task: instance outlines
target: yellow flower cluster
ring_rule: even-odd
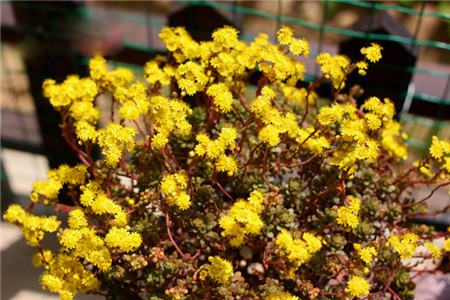
[[[83,184],[87,176],[87,169],[85,165],[78,165],[74,167],[70,167],[66,165],[61,165],[56,169],[50,170],[47,175],[47,181],[38,181],[34,182],[30,198],[34,202],[38,202],[41,197],[44,198],[44,204],[54,203],[57,199],[59,192],[62,188],[64,184],[77,185]]]
[[[287,292],[282,291],[280,292],[272,293],[263,299],[268,300],[298,300],[300,299],[296,296],[294,296]]]
[[[114,69],[116,70],[109,71],[106,61],[103,57],[95,56],[90,60],[89,65],[90,76],[96,83],[98,87],[102,90],[107,90],[113,92],[119,87],[124,87],[130,84],[134,78],[133,73],[129,69],[121,67]]]
[[[342,169],[348,169],[353,167],[357,161],[364,160],[371,162],[375,162],[380,151],[380,147],[394,157],[402,159],[406,159],[407,154],[406,147],[399,141],[400,137],[400,124],[393,120],[395,112],[394,104],[388,99],[384,99],[384,103],[376,97],[370,97],[362,106],[362,111],[357,110],[356,106],[350,103],[342,104],[334,104],[322,107],[317,117],[320,124],[336,131],[336,137],[339,142],[339,146],[334,153],[330,163],[338,166]]]
[[[128,231],[130,229],[126,227],[120,228],[113,226],[108,232],[105,237],[105,242],[110,248],[117,249],[118,252],[130,252],[135,250],[141,246],[142,240],[141,236],[137,233]]]
[[[70,77],[58,86],[53,80],[47,80],[44,84],[44,94],[57,109],[61,107],[69,107],[70,112],[79,142],[88,142],[98,143],[102,150],[108,164],[112,166],[116,164],[122,155],[125,148],[129,151],[133,151],[136,132],[134,128],[112,123],[104,128],[97,130],[96,126],[99,118],[99,111],[94,105],[95,98],[100,91],[109,91],[120,106],[119,113],[121,119],[135,121],[141,116],[145,116],[150,122],[154,123],[155,134],[152,138],[152,146],[157,149],[162,148],[168,143],[169,135],[173,132],[182,135],[189,135],[192,126],[187,122],[186,117],[193,112],[184,102],[177,100],[170,100],[161,96],[149,98],[146,86],[140,82],[132,83],[133,75],[130,70],[123,68],[118,68],[109,72],[105,59],[101,57],[93,57],[89,64],[91,78]],[[175,70],[167,65],[161,71],[157,62],[151,63],[146,66],[147,81],[154,83],[152,74],[158,71],[164,72],[164,76],[159,76],[160,80],[167,84],[171,81],[166,77],[175,76]],[[179,67],[178,74],[182,75],[188,72],[196,72],[196,68],[188,64]]]
[[[68,254],[59,253],[58,255],[47,254],[45,263],[46,271],[41,276],[40,280],[43,287],[51,292],[58,293],[61,300],[72,300],[78,292],[88,292],[97,289],[100,285],[99,280],[90,272],[86,270],[76,257]]]
[[[363,48],[360,50],[362,55],[364,55],[366,59],[373,63],[378,62],[382,57],[381,52],[383,49],[381,46],[375,43],[371,43],[371,46]]]
[[[191,202],[190,200],[190,196],[186,193],[187,183],[185,175],[181,172],[177,172],[179,173],[165,175],[161,182],[160,189],[165,198],[166,203],[171,206],[177,206],[179,209],[184,210],[190,207]]]
[[[188,32],[184,28],[180,27],[172,28],[166,27],[161,30],[159,34],[160,39],[164,42],[168,50],[173,53],[176,60],[180,63],[188,59],[192,59],[204,56],[207,49],[202,50],[200,46],[197,42],[192,39]]]
[[[117,100],[120,104],[119,114],[122,119],[131,120],[135,120],[139,118],[143,114],[147,113],[149,109],[149,102],[147,98],[147,94],[146,87],[143,83],[137,82],[128,87],[119,86],[115,90],[113,94],[115,100]]]
[[[233,101],[233,97],[228,87],[223,83],[216,83],[218,84],[214,84],[210,85],[206,91],[207,95],[213,98],[214,103],[220,112],[224,113],[229,112],[232,108]]]
[[[127,226],[127,219],[126,214],[119,204],[117,204],[107,196],[105,192],[101,188],[100,183],[96,181],[91,181],[87,184],[80,187],[81,192],[80,199],[80,203],[84,206],[84,210],[92,211],[95,215],[110,215],[114,216],[112,223],[117,226]]]
[[[63,249],[70,253],[73,257],[82,258],[96,266],[103,271],[109,270],[112,262],[110,253],[101,237],[97,235],[95,230],[89,227],[83,212],[81,209],[75,209],[70,212],[68,222],[70,226],[62,231],[59,236],[59,241]]]
[[[445,169],[447,173],[449,173],[450,175],[450,140],[440,140],[438,137],[434,136],[432,138],[432,142],[429,148],[429,152],[432,158],[433,158],[440,163],[441,163],[441,167]]]
[[[191,131],[191,125],[186,119],[192,112],[192,111],[187,104],[180,100],[171,99],[161,96],[155,96],[150,99],[150,105],[151,109],[148,117],[148,121],[152,122],[157,133],[153,136],[151,141],[154,148],[159,149],[163,148],[168,143],[170,134],[173,133],[183,136],[188,136]]]
[[[328,79],[332,80],[333,87],[336,89],[342,89],[345,85],[345,80],[347,72],[347,69],[350,64],[350,60],[346,56],[342,55],[332,55],[328,53],[320,53],[316,58],[316,62],[320,65],[323,75]]]
[[[266,85],[262,90],[260,95],[251,103],[251,111],[264,123],[264,127],[259,132],[258,136],[260,141],[268,144],[272,147],[277,146],[280,142],[280,135],[286,133],[292,138],[296,138],[300,130],[297,124],[296,116],[292,113],[288,112],[283,115],[280,111],[271,104],[271,102],[275,97],[275,92]]]
[[[125,148],[129,151],[133,151],[135,144],[134,138],[136,133],[135,128],[123,126],[119,124],[111,123],[106,127],[98,131],[98,143],[102,150],[102,151],[106,158],[106,162],[111,166],[115,166],[118,162],[122,156],[123,152]]]
[[[236,148],[235,139],[237,138],[238,134],[236,129],[232,127],[223,127],[217,139],[211,140],[207,135],[202,133],[197,135],[195,139],[199,142],[195,147],[195,155],[202,156],[206,155],[209,159],[215,160],[215,165],[218,171],[222,172],[226,172],[230,176],[231,176],[238,171],[236,159],[231,155],[224,154],[228,150],[232,151]]]
[[[67,78],[62,84],[56,84],[55,80],[49,79],[45,80],[43,84],[43,95],[48,98],[52,106],[56,108],[61,108],[66,107],[78,102],[84,102],[87,104],[92,104],[98,92],[97,86],[93,80],[89,78],[84,78],[80,79],[77,75],[67,76]],[[98,118],[98,112],[94,113]],[[75,115],[79,115],[76,112]],[[90,117],[94,117],[91,114]]]
[[[349,202],[349,204],[348,205],[339,207],[337,220],[338,224],[354,229],[358,226],[359,222],[359,219],[358,214],[360,209],[361,201],[359,198],[352,196],[348,196],[347,198]]]
[[[303,128],[299,130],[297,139],[296,140],[298,144],[303,145],[309,150],[315,154],[322,154],[324,150],[329,149],[331,146],[329,140],[324,136],[319,134],[318,132],[314,133],[314,128],[310,127],[306,127],[308,128]]]
[[[294,38],[294,33],[293,31],[290,27],[284,26],[277,32],[277,37],[280,44],[283,45],[288,45],[289,47],[289,51],[294,54],[297,55],[303,55],[308,58],[309,52],[309,46],[308,42],[304,39],[298,39]]]
[[[382,147],[391,155],[396,158],[403,160],[407,160],[407,149],[404,143],[399,142],[399,138],[401,134],[400,130],[401,130],[400,124],[393,120],[386,123],[384,127],[383,127],[381,143]]]
[[[220,284],[224,285],[228,283],[230,283],[229,282],[233,275],[233,268],[232,263],[218,256],[213,256],[215,257],[208,257],[208,261],[211,263],[206,267],[207,274],[210,278]]]
[[[294,57],[287,56],[283,51],[283,49],[271,44],[267,43],[266,36],[261,36],[259,40],[255,40],[255,42],[262,46],[259,50],[259,67],[264,74],[268,78],[273,82],[281,83],[285,82],[288,86],[295,86],[298,80],[302,80],[304,78],[305,66]],[[306,56],[309,54],[309,46],[305,40],[301,39],[295,39],[291,36],[290,38],[282,35],[286,35],[282,31],[287,31],[282,28],[277,35],[282,37],[281,39],[285,42],[289,42],[289,48],[291,53],[300,55],[302,54]],[[259,47],[255,47],[256,50]]]
[[[4,215],[4,219],[8,222],[15,224],[21,229],[26,240],[29,245],[34,246],[38,246],[41,242],[44,237],[45,233],[51,233],[57,230],[61,223],[55,216],[46,217],[42,216],[36,216],[26,212],[20,205],[14,204],[9,206]]]
[[[401,236],[397,235],[392,235],[388,240],[388,245],[394,248],[395,251],[400,255],[401,259],[407,259],[411,258],[415,251],[419,241],[419,237],[416,234],[412,233],[405,233],[405,234]]]
[[[318,97],[317,93],[311,90],[309,96],[306,88],[299,88],[292,86],[282,84],[281,87],[282,92],[288,104],[292,104],[294,106],[299,106],[303,108],[305,107],[308,102],[308,105],[312,105],[317,101]]]
[[[357,243],[356,243],[353,245],[355,250],[357,251],[362,261],[363,261],[368,265],[370,265],[372,263],[373,259],[377,254],[377,253],[376,249],[372,246],[366,247],[362,247],[361,244]]]
[[[441,258],[442,254],[442,250],[436,245],[434,243],[427,241],[424,245],[426,248],[431,254],[433,258],[437,260]]]
[[[222,236],[230,238],[230,245],[234,247],[238,247],[242,245],[248,235],[254,235],[259,234],[264,224],[261,219],[260,215],[263,209],[264,196],[260,191],[256,190],[251,192],[250,196],[246,201],[242,199],[237,200],[230,209],[227,215],[221,217],[219,221],[220,227],[223,229]]]
[[[145,79],[151,84],[159,83],[164,86],[168,86],[170,84],[171,80],[175,75],[175,70],[171,65],[165,64],[161,69],[160,65],[168,60],[164,57],[158,56],[154,60],[147,62],[144,68]]]
[[[365,61],[360,61],[355,64],[355,65],[358,70],[358,74],[363,76],[367,74],[368,63]]]
[[[57,109],[69,108],[70,116],[73,120],[77,136],[80,142],[95,141],[97,137],[96,125],[99,118],[99,112],[94,103],[95,99],[99,92],[104,90],[108,90],[114,93],[117,89],[122,88],[130,83],[133,78],[133,74],[129,70],[122,68],[109,72],[105,60],[100,57],[94,57],[89,64],[91,78],[83,78],[81,79],[76,76],[69,76],[62,84],[56,84],[54,80],[49,79],[44,82],[43,87],[44,96],[48,97],[51,104]],[[142,96],[140,102],[141,106],[143,102]],[[127,105],[130,106],[127,100]]]
[[[365,278],[358,276],[353,276],[348,282],[345,290],[349,295],[353,297],[362,298],[368,295],[370,291],[370,284]]]
[[[287,256],[286,257],[291,264],[290,273],[291,278],[294,273],[300,266],[306,262],[317,252],[322,248],[322,243],[320,238],[308,232],[303,233],[302,239],[294,238],[288,230],[282,229],[278,235],[276,239],[276,245],[277,245],[281,255]]]
[[[175,73],[178,84],[183,93],[182,95],[186,94],[191,96],[198,92],[203,91],[205,87],[209,80],[208,76],[205,74],[205,70],[203,66],[193,61],[189,61],[179,65]]]
[[[383,49],[381,46],[375,43],[371,43],[371,46],[363,48],[359,51],[364,55],[364,60],[357,62],[355,65],[358,70],[358,73],[363,76],[366,75],[368,66],[368,60],[372,63],[378,62],[382,57],[381,52]]]
[[[284,52],[275,45],[269,43],[267,35],[261,35],[248,45],[238,39],[238,31],[230,27],[221,28],[215,31],[212,36],[212,41],[197,42],[192,39],[184,28],[165,28],[161,31],[160,36],[167,48],[173,55],[179,65],[175,71],[166,68],[167,62],[159,58],[147,65],[145,72],[155,78],[150,83],[160,81],[165,84],[173,77],[184,94],[192,95],[198,92],[207,90],[209,84],[214,82],[218,79],[223,82],[235,83],[235,80],[245,74],[246,69],[253,69],[257,67],[273,82],[284,82],[293,87],[298,80],[303,78],[304,68],[303,64],[292,57],[287,56]],[[289,45],[290,53],[307,56],[309,52],[309,44],[303,39],[295,39],[291,30],[283,27],[278,34],[285,45]],[[226,106],[230,99],[228,96],[216,100]],[[220,110],[224,109],[219,106]]]

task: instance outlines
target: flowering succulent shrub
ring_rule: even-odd
[[[278,45],[272,44],[264,33],[249,44],[239,40],[236,29],[226,27],[213,32],[212,41],[195,42],[183,28],[165,28],[159,33],[169,52],[168,56],[159,56],[145,65],[145,82],[135,79],[133,73],[125,68],[109,69],[104,58],[95,57],[89,62],[90,77],[69,76],[62,84],[46,79],[42,91],[62,117],[61,133],[79,157],[81,164],[51,170],[46,181],[34,183],[30,205],[25,209],[17,205],[10,205],[3,218],[20,227],[28,243],[37,249],[33,263],[44,268],[41,278],[42,287],[68,300],[80,292],[99,293],[114,299],[342,299],[346,298],[411,299],[413,294],[412,272],[422,260],[438,260],[444,252],[450,250],[450,238],[438,247],[435,240],[450,233],[436,233],[432,227],[415,224],[412,217],[426,213],[425,201],[440,187],[450,184],[450,142],[433,138],[428,156],[410,166],[406,165],[407,154],[399,124],[394,119],[394,107],[390,100],[371,97],[358,107],[355,99],[360,93],[357,88],[344,89],[346,77],[355,70],[363,77],[369,65],[381,59],[381,46],[372,44],[361,50],[361,60],[353,63],[345,56],[322,53],[316,58],[323,75],[315,81],[300,88],[305,69],[300,56],[308,56],[309,46],[305,40],[295,38],[291,29],[284,27],[277,33]],[[325,81],[331,81],[332,102],[320,106],[315,90]],[[421,185],[434,185],[430,195],[422,199],[413,199],[410,190]],[[53,206],[58,216],[35,216],[31,212],[36,205]],[[49,249],[43,241],[46,233],[56,233],[60,249]],[[72,201],[70,205],[57,203],[63,193]],[[98,109],[102,98],[108,98],[107,109]]]

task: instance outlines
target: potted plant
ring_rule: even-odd
[[[183,28],[164,28],[159,35],[168,48],[167,56],[158,56],[145,65],[145,81],[136,79],[131,71],[121,67],[111,70],[103,58],[94,56],[89,63],[90,77],[69,76],[62,84],[49,79],[43,83],[43,93],[61,116],[61,132],[81,161],[74,166],[63,165],[49,172],[46,180],[34,183],[29,207],[10,205],[3,218],[20,227],[28,243],[37,249],[32,263],[44,268],[40,280],[44,288],[67,300],[82,292],[102,294],[109,299],[318,299],[370,298],[375,299],[412,299],[414,287],[411,275],[420,261],[439,259],[450,247],[449,238],[438,246],[435,239],[447,237],[449,233],[437,233],[432,227],[413,223],[413,216],[426,213],[426,201],[439,188],[450,184],[450,142],[434,137],[427,157],[413,164],[405,163],[407,152],[399,124],[393,118],[395,111],[389,99],[368,98],[361,107],[357,107],[358,88],[344,89],[346,77],[353,71],[365,76],[369,65],[381,59],[382,46],[374,44],[361,49],[361,60],[353,63],[345,56],[322,53],[316,57],[323,75],[305,88],[299,88],[305,69],[300,57],[310,54],[307,40],[295,38],[291,28],[283,27],[277,32],[278,44],[271,43],[267,35],[261,34],[248,44],[238,39],[238,31],[228,26],[213,32],[212,41],[195,42]],[[315,90],[325,81],[331,81],[331,102],[320,106]],[[420,200],[411,196],[411,189],[424,185],[433,185],[430,195]],[[37,204],[54,207],[56,216],[36,216],[31,212]],[[60,248],[50,250],[43,239],[47,233],[56,234]],[[70,205],[57,203],[62,193],[70,199]],[[257,76],[256,86],[249,82]]]

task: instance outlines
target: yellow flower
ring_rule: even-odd
[[[395,157],[400,158],[398,159],[406,160],[407,156],[407,151],[406,147],[403,143],[399,141],[400,131],[400,124],[395,121],[390,121],[383,127],[381,144],[386,151]]]
[[[224,285],[228,283],[232,277],[233,275],[233,267],[231,263],[227,260],[223,259],[222,258],[218,256],[213,256],[215,257],[208,257],[208,261],[210,262],[210,265],[208,265],[207,270],[208,276],[213,280],[220,284]]]
[[[62,300],[72,300],[78,292],[87,292],[95,290],[100,286],[100,281],[91,272],[86,270],[76,257],[61,253],[54,256],[52,258],[48,263],[45,271],[40,278],[41,284],[43,288],[55,293],[58,293]]]
[[[358,212],[359,214],[360,204],[361,200],[353,196],[348,196],[349,201],[349,205],[347,206],[343,206],[338,209],[338,216],[337,220],[338,224],[348,227],[352,228],[353,229],[357,227],[359,223]]]
[[[419,240],[418,236],[412,233],[407,233],[402,236],[394,235],[392,235],[388,240],[388,245],[394,248],[395,251],[400,255],[401,259],[407,259],[411,258],[415,251]]]
[[[75,229],[79,229],[83,227],[87,227],[88,225],[84,212],[81,209],[77,208],[69,212],[68,219],[68,224],[70,228]]]
[[[286,26],[282,26],[280,30],[278,30],[277,34],[277,38],[281,46],[282,45],[289,45],[289,49],[291,53],[298,55],[303,55],[308,58],[309,52],[309,45],[307,41],[303,39],[296,39],[293,35],[294,33],[292,29]]]
[[[237,161],[230,155],[225,154],[226,150],[232,150],[236,147],[235,140],[238,136],[238,133],[236,129],[232,127],[223,127],[220,132],[219,136],[216,140],[212,140],[206,135],[201,133],[196,136],[198,143],[195,147],[194,152],[197,156],[202,156],[206,154],[207,157],[214,160],[217,170],[221,172],[227,172],[228,176],[232,176],[238,171]]]
[[[294,33],[291,27],[283,26],[278,30],[277,35],[278,40],[281,45],[288,45],[291,41],[293,39],[293,35]]]
[[[383,48],[379,45],[375,43],[371,43],[371,46],[367,47],[361,49],[361,53],[371,62],[373,63],[378,61],[382,58],[381,51]]]
[[[177,206],[179,209],[184,210],[190,207],[191,202],[190,201],[190,196],[186,192],[187,185],[187,181],[185,175],[181,172],[177,172],[179,173],[165,175],[162,180],[160,185],[161,193],[164,195],[166,203],[172,206]]]
[[[280,131],[273,125],[267,125],[260,130],[258,134],[258,137],[260,141],[266,143],[272,147],[273,147],[277,146],[280,142]]]
[[[367,127],[371,130],[376,130],[380,128],[382,124],[382,122],[378,116],[374,114],[370,113],[366,113],[365,116],[367,124]]]
[[[52,292],[59,292],[61,289],[63,285],[63,281],[59,278],[55,276],[48,274],[44,274],[41,278],[40,277],[42,286]]]
[[[320,110],[318,117],[317,117],[320,124],[325,126],[334,124],[336,122],[341,119],[344,113],[343,107],[337,104],[332,104],[334,105],[322,107]]]
[[[207,95],[211,96],[213,99],[214,104],[217,106],[218,110],[224,113],[228,112],[230,111],[232,107],[233,99],[232,95],[227,86],[223,83],[218,83],[212,85],[208,87],[207,92],[206,90]]]
[[[331,78],[332,80],[333,87],[337,89],[344,87],[344,80],[346,76],[346,69],[350,64],[350,60],[346,57],[342,55],[331,55],[328,53],[322,53],[317,56],[316,61],[320,65],[322,72],[326,78]]]
[[[222,156],[219,156],[216,162],[216,166],[218,171],[223,172],[227,172],[228,176],[233,176],[238,170],[237,162],[236,161],[233,157],[225,155],[220,155]]]
[[[289,47],[290,52],[296,55],[303,55],[306,57],[310,56],[309,55],[309,46],[308,42],[304,39],[295,39],[291,40]]]
[[[348,282],[345,290],[350,296],[355,297],[362,298],[368,295],[370,291],[370,285],[368,281],[364,278],[359,276],[353,276]]]
[[[59,237],[61,245],[66,248],[68,249],[72,249],[76,247],[82,238],[83,236],[82,232],[78,230],[72,229],[66,229],[65,228]]]
[[[259,234],[263,226],[263,223],[259,215],[263,209],[262,204],[264,200],[263,194],[255,189],[250,195],[247,201],[241,199],[236,201],[230,209],[227,215],[222,216],[219,221],[220,227],[223,229],[222,236],[229,237],[231,246],[238,247],[243,244],[247,236]]]
[[[296,296],[294,296],[287,292],[283,292],[279,291],[281,292],[272,293],[263,299],[268,300],[298,300],[300,299]]]
[[[432,255],[433,259],[440,259],[442,255],[441,249],[436,245],[431,242],[426,242],[424,245],[427,249]]]
[[[362,76],[366,75],[366,71],[368,67],[368,66],[367,62],[363,61],[360,61],[356,63],[356,67],[358,68],[358,74],[362,75]]]
[[[224,50],[228,48],[232,48],[236,47],[239,43],[238,37],[239,31],[229,26],[225,26],[221,28],[220,28],[213,32],[212,37],[214,43],[213,45],[213,49],[216,53],[217,52]]]
[[[148,121],[151,121],[154,125],[154,129],[156,130],[157,134],[152,137],[152,147],[159,149],[163,148],[169,141],[170,134],[175,134],[183,136],[189,135],[192,127],[187,120],[188,115],[192,114],[192,111],[187,104],[181,101],[167,98],[162,96],[155,96],[150,99]]]
[[[111,123],[106,127],[98,131],[98,143],[102,150],[102,151],[106,158],[106,162],[111,166],[115,166],[118,162],[123,154],[125,148],[129,151],[133,151],[135,144],[134,136],[135,138],[136,133],[135,129],[131,127],[126,127],[119,124]]]
[[[145,74],[145,78],[149,83],[154,84],[158,82],[165,86],[169,85],[171,81],[171,79],[174,75],[171,71],[173,70],[168,66],[161,69],[156,60],[154,60],[146,63],[144,69]]]
[[[445,149],[445,143],[444,141],[440,141],[438,137],[437,136],[433,136],[432,139],[432,143],[429,148],[429,152],[432,157],[437,160],[441,160],[446,152]]]
[[[133,251],[138,248],[139,248],[142,243],[142,238],[138,233],[134,232],[129,232],[129,230],[125,228],[112,227],[106,235],[105,238],[105,242],[109,247],[118,249],[121,252],[128,252]]]
[[[444,241],[444,245],[443,247],[445,251],[450,252],[450,238],[448,238]]]
[[[36,216],[26,212],[23,208],[16,204],[12,204],[14,205],[9,206],[4,215],[4,219],[8,222],[13,223],[20,227],[26,240],[29,245],[34,246],[38,246],[44,237],[45,233],[52,233],[56,231],[59,227],[61,223],[55,216],[45,217],[47,216]]]
[[[354,247],[355,249],[358,253],[361,259],[362,260],[367,264],[371,264],[373,260],[373,257],[377,255],[377,252],[375,248],[371,246],[369,247],[365,247],[363,248],[360,244],[356,243],[355,242]]]
[[[291,265],[290,274],[291,275],[304,263],[308,261],[314,254],[322,248],[322,244],[319,238],[310,233],[307,232],[303,234],[302,239],[293,238],[291,234],[283,228],[276,238],[276,244],[282,255],[286,256]]]

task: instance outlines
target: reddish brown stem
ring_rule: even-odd
[[[183,252],[173,238],[170,228],[171,224],[170,216],[167,210],[165,214],[167,232],[170,240],[173,245],[182,258],[186,260],[193,260],[197,258],[200,254],[200,250],[197,250],[197,251],[194,256],[188,255],[183,253]]]

